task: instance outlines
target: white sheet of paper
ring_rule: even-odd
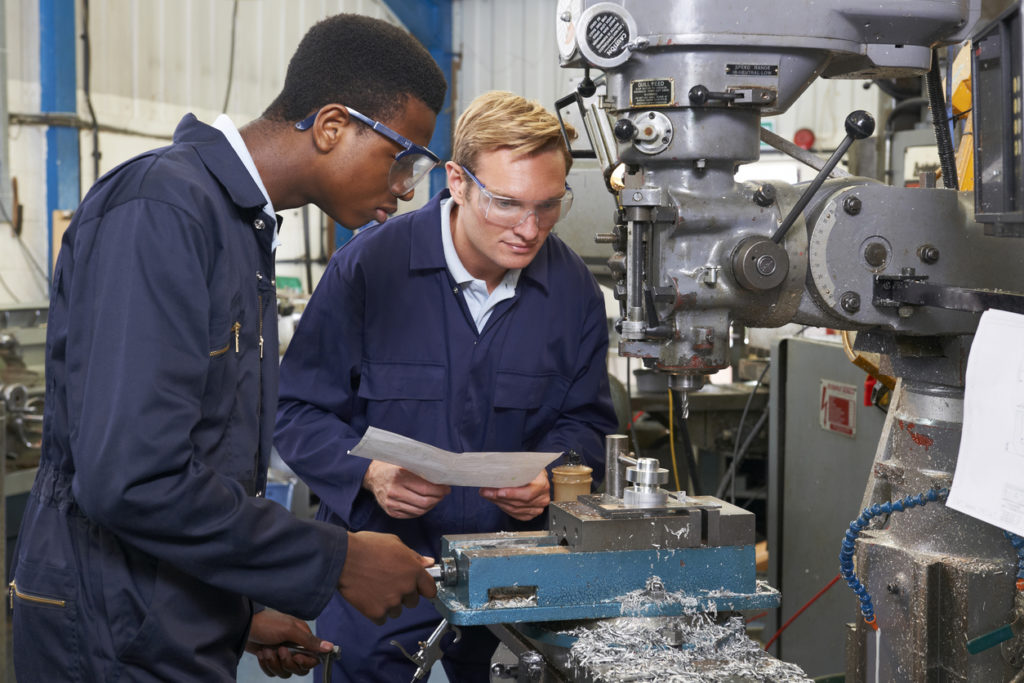
[[[357,445],[349,451],[350,454],[400,466],[433,483],[452,486],[501,487],[515,487],[525,485],[534,479],[538,473],[561,454],[540,452],[475,452],[455,453],[432,446],[407,437],[370,426]]]
[[[962,436],[954,479],[947,503],[952,508],[1019,535],[1024,535],[1024,315],[989,309],[983,314],[971,348],[967,369]]]

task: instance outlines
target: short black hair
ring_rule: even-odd
[[[288,122],[299,121],[327,104],[340,103],[373,118],[385,120],[399,111],[410,96],[420,99],[436,114],[441,110],[447,86],[443,73],[426,49],[411,34],[399,27],[381,20],[354,14],[338,14],[317,22],[303,37],[289,63],[282,91],[261,116],[265,119]]]

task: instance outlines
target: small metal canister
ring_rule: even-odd
[[[575,501],[579,495],[586,495],[591,494],[592,468],[584,465],[562,465],[552,469],[552,479],[554,487],[553,501]]]

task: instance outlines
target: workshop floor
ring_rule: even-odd
[[[239,665],[237,679],[238,683],[268,683],[275,680],[281,680],[267,677],[260,668],[254,656],[245,653]],[[15,683],[13,667],[13,658],[8,656],[6,661],[0,667],[0,682]],[[427,683],[447,683],[447,678],[442,667],[439,663],[433,669]],[[303,677],[293,676],[289,678],[289,682],[313,683],[313,676],[311,674]],[[8,640],[6,652],[10,654],[13,650],[10,641],[10,628],[7,628]]]
[[[255,657],[246,652],[239,665],[237,683],[267,683],[278,679],[273,679],[266,676],[259,667]],[[438,663],[433,668],[427,683],[448,683],[442,664]],[[314,679],[312,673],[303,677],[293,676],[288,679],[289,683],[296,682],[313,683]]]

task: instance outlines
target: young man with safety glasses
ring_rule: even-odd
[[[551,494],[547,470],[524,486],[513,488],[448,487],[431,483],[400,467],[347,455],[369,426],[390,430],[451,451],[578,451],[600,480],[603,470],[603,437],[616,429],[605,363],[608,342],[604,298],[584,263],[551,231],[572,207],[572,191],[565,181],[571,162],[557,119],[537,104],[505,91],[479,96],[457,121],[452,160],[446,164],[449,189],[432,198],[426,207],[361,232],[335,254],[308,305],[283,362],[276,444],[283,457],[321,499],[319,518],[348,528],[393,533],[419,552],[437,558],[442,535],[542,528]],[[333,599],[318,621],[318,635],[341,645],[341,659],[334,671],[334,681],[410,681],[416,669],[390,641],[414,653],[441,619],[428,602],[375,629],[344,601]],[[444,643],[443,663],[451,681],[485,681],[496,641],[485,628],[465,628],[458,644]]]
[[[279,225],[275,211],[312,204],[351,229],[389,216],[438,160],[426,149],[447,87],[442,73],[424,48],[402,29],[369,17],[338,15],[319,22],[304,36],[290,62],[283,90],[262,116],[238,130],[226,115],[207,126],[188,114],[176,129],[173,144],[131,159],[100,179],[80,204],[62,242],[54,276],[48,325],[44,437],[39,472],[26,508],[11,584],[16,677],[24,681],[234,681],[243,647],[256,653],[266,674],[307,673],[318,657],[295,653],[294,644],[321,656],[333,646],[313,636],[303,619],[315,618],[332,595],[340,595],[358,612],[380,623],[437,590],[425,567],[432,563],[391,535],[348,531],[329,524],[297,520],[286,508],[263,498],[276,411],[278,360],[274,255]]]

